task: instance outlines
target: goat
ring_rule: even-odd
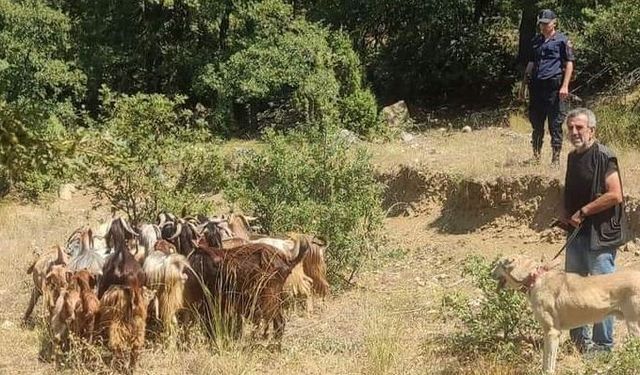
[[[29,304],[23,316],[23,323],[28,321],[39,298],[45,289],[45,283],[46,277],[54,265],[67,265],[67,256],[60,246],[56,246],[40,256],[28,267],[27,274],[32,274],[34,283]]]
[[[163,239],[155,243],[158,250],[151,251],[145,260],[143,267],[146,278],[146,287],[156,292],[156,297],[154,303],[156,318],[160,319],[166,331],[170,331],[172,326],[176,323],[176,313],[183,305],[183,296],[185,284],[187,277],[185,271],[189,266],[186,257],[171,251],[172,245]]]
[[[68,270],[73,272],[80,271],[84,269],[88,270],[91,275],[99,278],[102,273],[102,269],[104,265],[104,258],[94,250],[94,239],[92,231],[87,225],[78,231],[80,243],[80,250],[79,254],[71,259],[68,265]]]
[[[172,243],[176,248],[179,253],[186,256],[193,251],[193,243],[197,237],[197,231],[194,224],[181,219],[176,219],[176,221],[167,221],[163,223],[163,227],[161,228],[162,238]]]
[[[313,279],[306,275],[303,268],[303,264],[297,264],[287,278],[284,285],[285,298],[288,303],[295,308],[296,300],[301,300],[305,301],[305,309],[308,315],[313,311],[313,302],[312,298],[313,288]],[[269,237],[257,237],[253,236],[249,243],[264,244],[269,245],[280,251],[280,253],[291,259],[295,258],[298,254],[298,249],[295,240],[289,239]],[[306,261],[306,255],[303,261]]]
[[[92,343],[95,324],[95,320],[99,310],[99,302],[93,290],[95,282],[94,276],[88,270],[83,270],[74,274],[70,279],[67,286],[61,291],[56,301],[50,321],[50,327],[53,340],[59,345],[66,346],[68,333],[71,333]]]
[[[146,254],[148,254],[154,250],[155,243],[162,238],[161,232],[159,226],[152,224],[144,224],[139,227],[140,239],[140,244],[145,250]]]
[[[104,237],[109,253],[119,246],[126,246],[130,240],[136,239],[139,235],[132,229],[124,218],[120,217],[115,217],[111,222],[109,228]]]
[[[295,258],[291,259],[269,245],[259,244],[248,244],[226,251],[206,249],[213,255],[211,260],[216,269],[214,273],[216,279],[214,283],[215,291],[213,295],[219,298],[223,316],[227,318],[234,313],[252,321],[258,329],[263,322],[266,324],[264,335],[266,337],[271,323],[273,323],[275,339],[280,343],[285,327],[282,294],[285,281],[295,266],[301,262],[310,246],[305,236],[297,244],[299,251]]]
[[[321,238],[316,237],[312,237],[308,240],[310,243],[310,248],[308,253],[303,262],[304,273],[313,280],[313,289],[316,294],[324,298],[330,293],[330,287],[326,277],[327,267],[324,256],[324,252],[328,243]]]
[[[43,290],[43,302],[50,316],[52,315],[57,300],[61,292],[67,287],[71,274],[65,265],[60,264],[58,265],[53,265],[45,278]]]
[[[98,331],[102,337],[106,336],[108,347],[113,352],[112,366],[119,370],[125,369],[132,373],[135,366],[141,350],[144,344],[147,313],[149,298],[145,294],[145,290],[140,287],[131,287],[119,285],[111,285],[105,292],[100,301],[100,307],[97,322]],[[129,359],[125,358],[129,351]]]
[[[145,284],[145,275],[141,265],[136,260],[127,247],[125,240],[124,234],[126,223],[122,218],[113,221],[109,233],[113,233],[110,237],[115,247],[115,251],[106,261],[103,268],[103,273],[98,290],[98,298],[102,298],[103,295],[108,288],[113,285],[119,285],[127,287],[141,289]]]
[[[256,217],[247,216],[242,214],[238,214],[232,213],[229,217],[227,221],[230,229],[233,234],[233,237],[241,238],[249,241],[251,234],[251,228],[250,221],[253,221],[257,219]]]

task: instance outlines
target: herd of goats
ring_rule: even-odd
[[[90,343],[102,341],[112,354],[112,367],[132,371],[144,343],[147,323],[169,338],[180,324],[204,323],[208,335],[219,335],[222,328],[234,340],[242,335],[244,320],[254,324],[253,334],[261,333],[266,340],[273,324],[273,336],[279,346],[285,327],[284,308],[303,301],[309,314],[314,296],[324,297],[329,291],[324,254],[327,242],[311,235],[293,235],[281,238],[252,234],[250,223],[253,218],[238,214],[218,217],[177,217],[168,213],[160,213],[155,224],[141,224],[134,230],[123,217],[114,217],[94,231],[88,226],[75,229],[64,246],[55,246],[39,256],[28,269],[34,281],[30,302],[23,319],[28,321],[38,300],[42,295],[51,336],[51,343],[58,354],[69,349],[70,335]]]

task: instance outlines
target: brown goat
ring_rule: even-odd
[[[147,308],[149,300],[142,288],[134,288],[117,285],[111,285],[101,298],[97,325],[100,335],[107,338],[108,347],[113,352],[112,366],[118,370],[125,370],[131,373],[134,369],[141,350],[144,344],[147,313]]]
[[[250,221],[256,220],[256,217],[247,216],[242,214],[238,214],[232,213],[228,219],[228,224],[229,228],[233,234],[233,237],[242,239],[249,240],[251,235],[251,228]]]
[[[258,329],[262,323],[266,324],[264,334],[267,335],[270,324],[273,323],[275,339],[279,342],[284,332],[285,320],[283,313],[283,288],[285,281],[295,266],[301,262],[309,248],[309,244],[305,237],[298,245],[299,249],[297,258],[291,259],[269,245],[259,244],[248,244],[233,249],[216,252],[214,260],[217,266],[217,278],[215,295],[220,297],[223,313],[229,314],[236,313],[252,321]]]
[[[303,262],[304,273],[313,280],[313,289],[316,294],[324,298],[325,296],[329,294],[330,287],[326,277],[327,267],[324,256],[324,252],[327,245],[325,241],[316,237],[310,237],[310,248],[308,253]]]
[[[95,280],[93,276],[90,272],[83,270],[71,276],[67,286],[61,290],[55,304],[50,321],[50,326],[52,337],[55,343],[63,347],[67,347],[67,342],[68,334],[71,333],[92,343],[96,316],[99,309],[99,302],[93,290]]]
[[[135,289],[141,289],[145,284],[145,275],[141,265],[136,260],[127,247],[126,241],[123,234],[126,230],[127,224],[122,218],[113,221],[110,229],[111,233],[116,233],[117,235],[113,236],[113,243],[115,251],[106,261],[103,268],[103,273],[98,290],[98,298],[101,298],[109,287],[113,285],[119,285]]]
[[[46,277],[49,273],[54,265],[66,265],[68,261],[67,256],[60,245],[50,249],[45,253],[38,257],[30,266],[27,270],[27,274],[32,274],[34,283],[29,304],[23,316],[23,320],[24,322],[28,321],[39,298],[45,290],[45,283]]]

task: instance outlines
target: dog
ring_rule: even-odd
[[[583,276],[554,269],[549,265],[545,265],[522,256],[501,258],[495,265],[492,271],[492,277],[499,281],[498,288],[508,287],[526,293],[535,317],[542,327],[544,336],[543,363],[544,372],[550,374],[555,373],[560,332],[566,330],[601,321],[610,314],[625,320],[630,334],[634,336],[640,336],[640,271],[623,271],[605,275]]]

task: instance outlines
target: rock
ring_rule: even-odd
[[[472,130],[470,126],[465,126],[462,128],[462,132],[464,133],[468,133],[472,132]]]
[[[0,327],[4,330],[10,330],[15,328],[16,327],[15,323],[12,322],[8,320],[5,320]]]
[[[441,132],[445,132],[448,130],[444,127],[441,127],[437,130]]]
[[[623,246],[621,250],[625,252],[632,252],[636,255],[640,255],[640,245],[638,239],[633,239],[635,240],[627,242],[624,246]]]
[[[73,184],[62,184],[59,188],[58,195],[60,199],[65,200],[71,200],[72,198],[73,193],[77,190]]]
[[[339,134],[340,138],[344,140],[350,145],[358,142],[359,140],[358,136],[353,132],[349,130],[345,129],[340,129]]]
[[[385,120],[387,124],[390,128],[399,128],[405,125],[410,118],[408,108],[405,102],[402,100],[382,109],[382,115]]]
[[[401,137],[401,138],[403,142],[408,143],[414,140],[415,138],[415,136],[410,133],[406,132],[402,132]]]

